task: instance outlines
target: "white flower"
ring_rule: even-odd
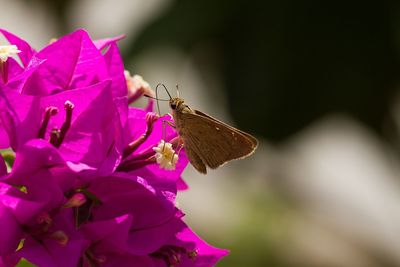
[[[0,61],[2,62],[6,62],[8,58],[9,57],[17,54],[21,52],[17,47],[16,45],[0,45]]]
[[[156,152],[155,157],[157,162],[160,166],[161,169],[172,170],[174,170],[178,161],[179,158],[172,147],[172,144],[164,141],[165,140],[161,140],[157,147],[153,147],[153,150]]]
[[[148,82],[145,81],[142,76],[138,75],[135,75],[132,77],[129,71],[125,70],[124,72],[127,83],[128,91],[128,95],[131,96],[136,94],[139,90],[141,94],[145,94],[154,97],[154,92],[151,88]]]

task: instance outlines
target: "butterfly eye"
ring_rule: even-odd
[[[171,109],[175,110],[176,108],[176,104],[175,103],[171,103],[170,105]]]

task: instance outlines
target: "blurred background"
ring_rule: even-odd
[[[260,141],[260,147],[252,157],[229,164],[204,176],[189,167],[184,175],[191,189],[180,194],[179,205],[186,213],[186,220],[197,233],[213,245],[230,249],[232,253],[217,266],[282,267],[294,266],[309,267],[349,267],[400,266],[400,83],[400,1],[309,1],[283,0],[279,1],[209,0],[196,1],[178,0],[1,0],[0,26],[26,39],[39,49],[51,39],[80,28],[86,28],[94,39],[123,34],[127,36],[120,44],[127,70],[143,76],[153,86],[162,81],[174,92],[175,84],[179,84],[182,96],[192,108],[198,109],[255,135]],[[168,107],[163,105],[163,111],[168,113]]]

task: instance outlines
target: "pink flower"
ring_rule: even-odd
[[[146,110],[128,106],[142,94],[129,98],[123,63],[116,43],[121,37],[92,41],[84,30],[78,30],[54,42],[37,52],[27,42],[0,28],[2,34],[21,51],[18,55],[22,65],[10,57],[2,64],[3,78],[0,84],[0,148],[12,148],[16,155],[12,170],[8,174],[4,159],[0,158],[0,266],[14,266],[22,257],[39,266],[213,266],[227,251],[211,247],[195,235],[183,221],[184,214],[176,207],[175,199],[178,190],[187,188],[181,176],[188,162],[175,131],[169,127],[163,128],[163,121],[173,121],[169,115],[160,116],[152,112],[151,102]],[[171,148],[180,155],[169,155],[175,168],[168,170],[159,167],[153,148],[162,140],[171,143]]]

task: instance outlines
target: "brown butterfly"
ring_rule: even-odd
[[[187,155],[191,164],[201,173],[207,174],[207,166],[213,170],[231,160],[244,158],[253,154],[258,145],[257,139],[249,134],[224,123],[208,115],[197,110],[192,109],[184,103],[184,100],[178,97],[172,98],[167,89],[163,84],[158,84],[164,86],[170,98],[169,102],[176,129],[181,139]],[[159,100],[157,96],[157,85],[156,90],[156,99]]]

